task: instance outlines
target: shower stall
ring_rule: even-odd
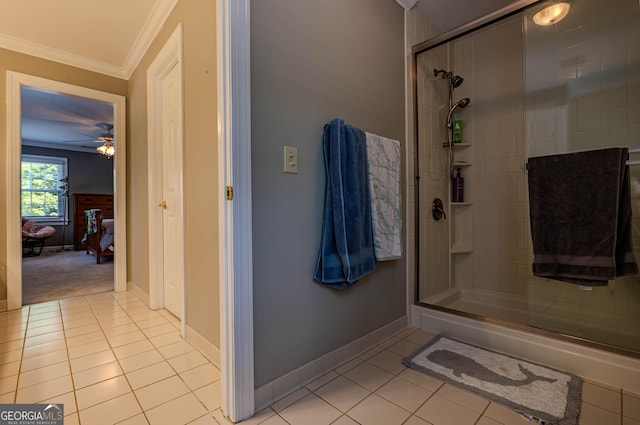
[[[518,5],[417,44],[412,49],[414,95],[413,110],[415,201],[415,304],[421,308],[563,341],[640,359],[640,275],[620,277],[602,287],[588,287],[533,276],[533,256],[529,218],[527,160],[532,157],[618,147],[629,148],[633,234],[636,257],[640,251],[640,5],[637,0],[571,0],[567,16],[543,27],[533,17],[558,1],[519,1]],[[454,168],[464,177],[464,202],[454,202],[452,182]],[[454,142],[452,126],[455,121],[463,124]]]

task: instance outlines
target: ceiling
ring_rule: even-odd
[[[16,51],[119,78],[128,79],[178,0],[111,0],[107,3],[87,0],[0,0],[0,48]],[[22,136],[24,145],[93,152],[102,142],[93,142],[106,132],[103,123],[113,124],[113,109],[112,105],[81,98],[23,88],[21,97],[22,111]]]
[[[128,79],[152,41],[179,0],[111,0],[106,3],[93,0],[0,0],[0,48],[16,51],[123,79]],[[111,106],[86,99],[30,90],[23,91],[22,102],[23,139],[25,144],[95,152],[96,143],[90,143],[105,132],[103,127],[95,125],[102,123],[113,123],[113,111]],[[443,33],[514,2],[510,0],[395,0],[403,7],[410,8],[415,5],[441,27]]]
[[[459,27],[476,19],[480,18],[514,3],[518,3],[521,1],[507,0],[419,0],[416,5],[420,10],[439,26],[442,34]]]
[[[111,0],[104,2],[92,0],[0,0],[0,47],[76,66],[127,80],[178,0]]]
[[[95,149],[104,142],[98,138],[108,133],[109,125],[113,125],[114,116],[113,105],[98,101],[23,87],[21,91],[22,117],[22,135],[23,145],[89,152],[96,153]]]

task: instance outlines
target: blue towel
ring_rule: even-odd
[[[365,275],[375,270],[375,254],[374,247],[366,149],[366,137],[364,132],[344,123],[343,119],[335,119],[325,127],[323,140],[326,178],[326,187],[322,239],[314,279],[338,289],[347,289]]]

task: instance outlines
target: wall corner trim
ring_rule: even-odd
[[[419,0],[396,0],[397,3],[401,6],[407,11],[413,8],[417,2]]]

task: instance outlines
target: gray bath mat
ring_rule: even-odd
[[[578,423],[581,400],[581,379],[574,375],[444,337],[439,336],[402,361],[406,366],[425,373],[452,385],[477,394],[521,413],[526,417],[537,420],[540,424],[574,425]]]

